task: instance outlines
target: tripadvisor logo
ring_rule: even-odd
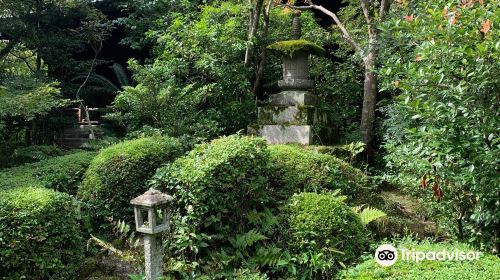
[[[394,264],[397,260],[397,250],[392,245],[388,244],[385,244],[378,247],[375,253],[375,259],[378,264],[382,266],[390,266]]]
[[[435,261],[472,261],[480,258],[481,252],[470,251],[466,252],[456,249],[452,251],[445,250],[435,251],[417,251],[414,249],[409,250],[404,248],[397,249],[389,244],[385,244],[378,247],[374,256],[376,261],[379,265],[387,267],[392,265],[399,259],[403,261],[413,261],[417,263],[424,260]]]

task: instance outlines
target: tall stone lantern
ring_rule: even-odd
[[[296,143],[307,145],[319,143],[328,145],[332,140],[327,112],[317,107],[321,100],[312,93],[313,83],[309,75],[309,55],[324,55],[325,49],[309,41],[300,38],[301,34],[300,13],[296,13],[293,18],[292,29],[292,40],[282,41],[271,44],[267,48],[282,56],[282,80],[278,81],[281,92],[270,96],[268,104],[258,108],[258,123],[248,127],[248,133],[265,138],[269,144]]]
[[[144,233],[145,275],[146,273],[146,280],[157,280],[163,273],[162,265],[163,267],[163,251],[160,233],[169,229],[169,213],[167,208],[173,199],[171,196],[162,193],[156,190],[151,188],[143,194],[131,200],[131,203],[134,207],[136,231]]]

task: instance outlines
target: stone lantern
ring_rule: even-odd
[[[300,13],[295,13],[292,25],[292,40],[276,42],[266,47],[282,56],[283,79],[277,82],[282,91],[276,94],[272,94],[267,105],[258,108],[258,123],[248,127],[248,133],[264,137],[269,144],[296,143],[305,145],[316,144],[330,144],[333,140],[328,111],[317,106],[321,103],[320,98],[312,93],[313,83],[309,75],[309,55],[324,55],[324,48],[301,38],[301,32]]]
[[[143,194],[131,200],[131,204],[134,205],[134,210],[136,227],[136,231],[144,233],[145,268],[146,280],[157,280],[163,273],[162,265],[163,253],[160,233],[169,229],[169,213],[167,208],[173,199],[171,196],[162,193],[156,190],[151,188]]]

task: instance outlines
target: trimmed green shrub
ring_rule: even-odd
[[[81,235],[79,207],[73,198],[65,194],[42,188],[23,187],[0,191],[0,279],[73,279],[84,256],[84,241]]]
[[[461,279],[487,280],[494,279],[500,270],[500,258],[489,254],[483,253],[478,260],[470,261],[440,261],[426,260],[418,262],[398,259],[395,264],[389,267],[383,267],[375,262],[372,251],[371,254],[366,256],[367,260],[360,264],[352,268],[342,271],[339,278],[342,279],[353,279],[368,280],[373,279],[418,280],[438,280]],[[441,243],[433,244],[427,240],[420,242],[405,240],[395,246],[396,248],[415,249],[415,251],[436,252],[444,250],[452,253],[456,250],[465,252],[478,251],[465,244],[459,243]]]
[[[95,220],[96,224],[105,224],[107,218],[111,217],[128,221],[133,221],[133,210],[130,204],[130,200],[146,191],[148,187],[147,182],[154,173],[158,167],[175,159],[184,152],[178,140],[174,138],[156,136],[126,141],[114,145],[102,150],[93,160],[86,173],[77,194],[85,203],[91,215]]]
[[[36,186],[48,188],[71,194],[75,194],[79,183],[80,183],[84,174],[92,159],[93,159],[97,153],[84,151],[59,157],[55,157],[35,163],[28,164],[4,170],[0,173],[0,189],[5,189],[26,186]]]
[[[359,255],[365,248],[367,244],[369,233],[362,223],[357,214],[348,206],[344,203],[345,197],[341,197],[337,196],[333,193],[325,193],[321,194],[313,193],[300,193],[293,196],[290,200],[287,212],[291,239],[289,243],[293,251],[302,256],[305,255],[310,258],[305,263],[310,276],[320,272],[326,275],[330,275],[342,265],[355,261]]]
[[[30,163],[48,159],[52,157],[64,155],[65,152],[56,146],[50,145],[34,145],[32,146],[22,147],[15,149],[11,157],[13,162],[16,164]]]
[[[260,138],[234,135],[217,139],[197,146],[187,155],[178,159],[170,165],[158,170],[153,182],[156,187],[174,196],[176,205],[177,213],[172,217],[173,235],[169,242],[169,252],[176,252],[169,259],[173,264],[177,261],[181,262],[205,263],[210,259],[209,255],[215,251],[209,248],[219,248],[227,252],[233,248],[229,239],[234,237],[239,233],[246,233],[255,225],[249,222],[249,213],[261,210],[267,200],[267,194],[269,162],[269,154],[265,141]]]
[[[367,177],[359,170],[351,166],[345,162],[330,155],[317,153],[313,151],[306,150],[296,145],[273,145],[268,148],[270,152],[272,164],[272,185],[276,190],[278,198],[287,199],[294,193],[303,192],[318,192],[328,190],[340,189],[342,193],[350,198],[356,198],[361,196],[369,190],[369,183]]]
[[[268,184],[267,175],[269,164],[269,154],[264,140],[260,138],[248,137],[234,135],[214,140],[210,143],[198,145],[186,156],[178,159],[171,165],[159,170],[155,177],[160,188],[166,190],[171,194],[175,195],[175,200],[182,208],[184,214],[188,214],[196,225],[206,227],[215,226],[222,226],[225,233],[234,232],[234,225],[238,225],[249,210],[260,206],[266,199],[265,191]],[[204,219],[210,214],[217,215],[212,222]],[[222,221],[222,225],[217,224]]]
[[[33,186],[42,187],[42,183],[35,177],[33,168],[35,164],[27,164],[22,166],[4,169],[0,172],[0,190],[3,190],[17,187],[28,186]]]

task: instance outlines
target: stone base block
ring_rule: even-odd
[[[301,105],[297,106],[266,106],[258,108],[258,124],[265,124],[269,125],[273,124],[282,125],[324,125],[328,123],[328,114],[323,110],[318,109],[313,106],[307,105]]]
[[[286,78],[278,81],[278,86],[282,89],[302,89],[307,90],[312,88],[313,86],[313,81],[308,79],[300,78]]]
[[[299,144],[308,145],[312,144],[312,127],[308,125],[292,125],[288,126],[280,125],[262,125],[257,131],[256,135],[263,137],[269,144],[299,143]]]
[[[270,105],[283,106],[308,105],[312,105],[313,106],[319,103],[319,97],[307,91],[295,91],[289,90],[291,91],[284,91],[277,94],[270,95]]]
[[[270,144],[279,144],[296,143],[304,145],[310,145],[315,144],[328,145],[333,143],[334,136],[333,129],[327,127],[304,125],[256,125],[248,127],[248,134],[262,137]]]

